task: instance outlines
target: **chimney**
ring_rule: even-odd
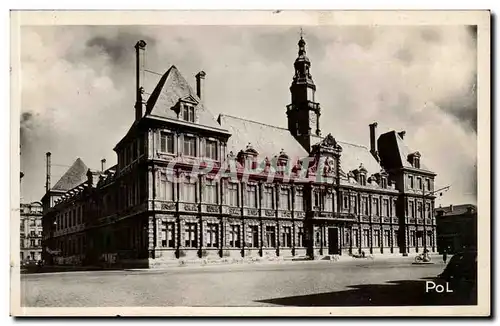
[[[370,131],[370,151],[374,157],[376,157],[378,161],[377,141],[377,134],[376,129],[379,123],[375,122],[369,125]]]
[[[202,100],[204,100],[204,81],[206,74],[204,71],[200,71],[195,77],[196,77],[196,92],[198,97]]]
[[[52,153],[48,152],[46,154],[46,192],[48,192],[50,190],[51,186],[51,179],[50,181],[51,175],[51,154]]]
[[[136,51],[136,92],[135,115],[135,119],[136,121],[140,120],[145,113],[143,109],[144,105],[143,99],[144,87],[143,89],[144,76],[145,54],[146,41],[141,40],[136,43],[135,47]]]
[[[105,167],[106,159],[103,158],[101,161],[101,171],[105,171]]]
[[[454,205],[450,204],[450,212],[454,211],[453,210],[453,206]]]
[[[402,138],[400,139],[404,139],[406,132],[407,131],[400,131],[402,132],[398,132],[398,135]]]

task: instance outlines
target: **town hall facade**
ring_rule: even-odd
[[[291,87],[291,103],[285,106],[283,117],[289,127],[283,128],[227,115],[212,116],[203,103],[205,72],[196,74],[196,88],[192,88],[174,65],[163,75],[147,100],[143,98],[140,61],[145,54],[146,43],[140,40],[135,46],[137,58],[135,120],[128,132],[114,148],[118,159],[116,165],[106,169],[104,159],[100,171],[89,170],[80,158],[52,188],[50,181],[50,153],[47,154],[47,178],[46,193],[43,198],[44,258],[47,263],[96,265],[103,262],[123,266],[155,267],[176,260],[269,258],[276,259],[298,257],[317,259],[329,255],[392,254],[403,255],[436,250],[436,225],[434,215],[434,173],[427,169],[419,152],[410,150],[404,142],[405,132],[392,131],[378,136],[376,122],[366,127],[368,147],[344,142],[328,131],[326,121],[321,121],[322,107],[315,100],[316,87],[310,71],[311,63],[306,54],[306,42],[301,36]]]

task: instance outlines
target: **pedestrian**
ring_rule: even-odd
[[[443,261],[446,265],[447,257],[447,251],[448,250],[444,249],[443,254]]]

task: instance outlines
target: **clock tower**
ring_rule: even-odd
[[[310,72],[311,63],[309,59],[306,55],[305,47],[306,43],[301,34],[298,44],[299,47],[298,56],[294,64],[295,73],[293,79],[290,89],[291,95],[291,103],[287,107],[288,129],[309,153],[311,149],[311,136],[321,136],[319,123],[320,111],[320,107],[319,103],[315,102],[315,95],[316,87],[312,79]]]

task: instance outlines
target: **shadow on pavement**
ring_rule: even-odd
[[[426,293],[426,282],[430,282],[430,280],[405,280],[401,281],[391,281],[384,284],[361,284],[348,287],[353,289],[341,291],[298,296],[294,296],[261,300],[256,302],[287,306],[410,306],[414,305],[418,306],[437,305],[477,305],[477,288],[473,285],[465,284],[458,288],[448,287],[455,292],[451,293],[438,293],[432,290]],[[432,280],[437,284],[445,285],[445,282],[438,280]]]

